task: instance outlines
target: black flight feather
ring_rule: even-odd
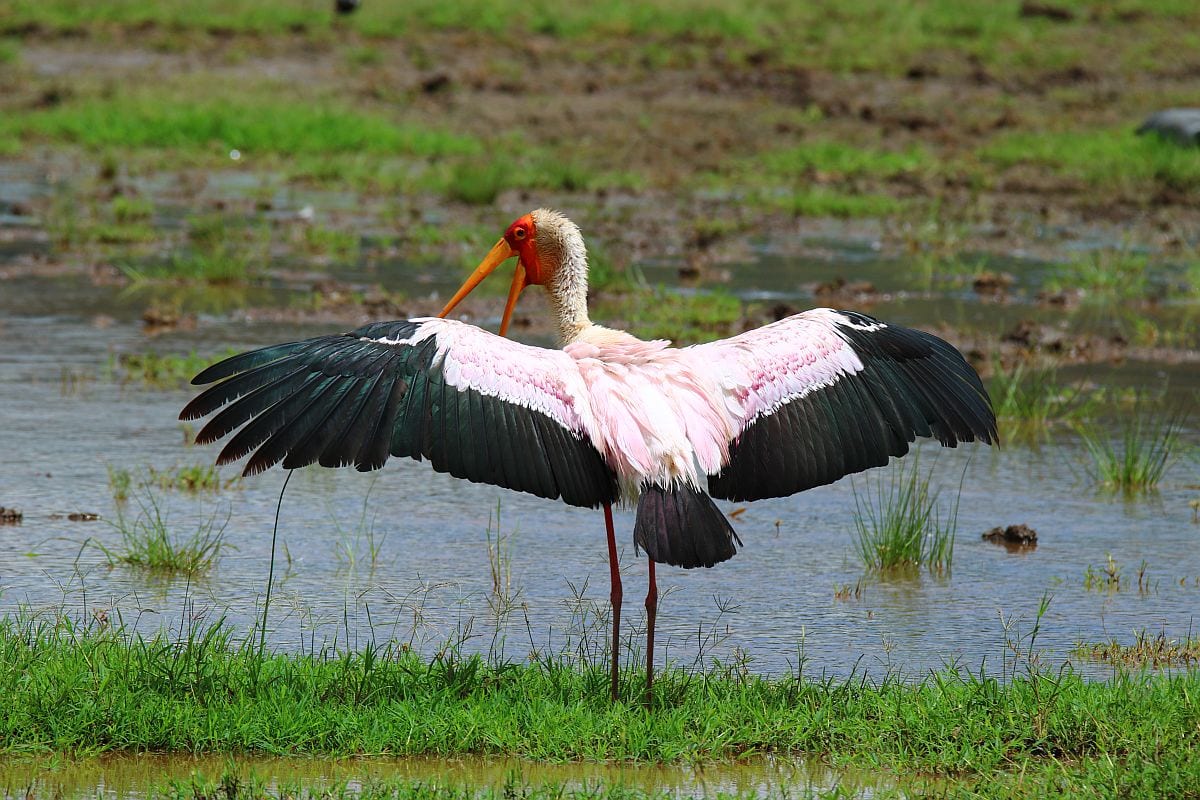
[[[396,321],[371,324],[350,332],[272,346],[231,357],[202,371],[192,382],[199,384],[219,381],[202,392],[181,411],[181,418],[192,419],[213,414],[197,438],[202,444],[233,435],[217,459],[223,464],[250,455],[244,470],[248,475],[281,462],[288,469],[318,462],[323,466],[354,465],[363,471],[381,467],[390,455],[429,460],[436,471],[590,507],[617,500],[617,478],[591,441],[538,410],[482,392],[475,386],[455,387],[445,381],[436,333],[414,342],[426,321]]]

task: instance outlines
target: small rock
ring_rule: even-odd
[[[835,301],[843,303],[859,304],[868,303],[877,299],[878,291],[870,281],[847,281],[844,277],[839,276],[831,280],[819,283],[813,290],[816,297],[826,301]]]
[[[800,312],[798,308],[789,304],[780,302],[776,304],[769,309],[768,314],[775,322]]]
[[[1033,18],[1038,17],[1060,22],[1067,22],[1075,19],[1075,12],[1067,8],[1030,0],[1026,0],[1020,6],[1019,15],[1023,18]]]
[[[1037,547],[1037,531],[1022,523],[1005,527],[995,527],[984,533],[981,538],[994,543],[1008,545],[1014,545],[1022,547]]]
[[[1038,305],[1042,307],[1061,308],[1071,308],[1078,305],[1083,295],[1082,291],[1077,289],[1065,289],[1054,291],[1042,290],[1037,293],[1036,298]]]
[[[23,518],[23,512],[15,508],[0,506],[0,524],[20,524]]]
[[[1006,294],[1014,282],[1014,278],[1011,274],[986,271],[975,276],[973,283],[973,290],[978,294],[984,296],[994,296]]]
[[[1062,349],[1064,333],[1053,326],[1040,324],[1030,319],[1021,319],[1000,337],[1000,342],[1010,342],[1029,348],[1037,348],[1045,350],[1058,350]]]
[[[144,332],[150,335],[171,331],[182,330],[193,330],[196,326],[196,319],[194,315],[182,313],[176,309],[157,306],[151,306],[144,310],[142,317]]]
[[[1152,133],[1182,146],[1200,146],[1200,108],[1175,108],[1159,111],[1149,116],[1136,131],[1140,135]]]
[[[400,297],[389,293],[378,287],[373,287],[363,298],[362,304],[367,313],[373,317],[407,317],[407,313],[399,303]]]
[[[420,88],[423,93],[428,94],[434,94],[450,87],[452,80],[449,75],[443,72],[437,72],[422,78],[420,82]]]
[[[905,73],[905,77],[910,80],[920,80],[939,76],[939,72],[936,66],[919,62],[910,66]]]

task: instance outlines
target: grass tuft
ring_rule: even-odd
[[[319,225],[308,225],[303,228],[302,248],[310,254],[324,256],[345,262],[356,261],[361,249],[361,238],[355,231],[331,228]]]
[[[1106,553],[1106,564],[1098,568],[1090,564],[1086,568],[1083,583],[1085,590],[1113,593],[1131,588],[1132,581],[1123,570],[1111,553]],[[1137,592],[1143,596],[1157,590],[1157,584],[1153,582],[1149,574],[1147,561],[1143,560],[1140,564],[1136,573]]]
[[[160,470],[150,466],[145,485],[153,485],[164,491],[175,490],[191,492],[216,491],[229,486],[236,478],[229,481],[222,481],[216,465],[209,464],[205,465],[192,465]]]
[[[1086,427],[1081,425],[1076,427],[1090,458],[1088,473],[1096,484],[1106,489],[1132,495],[1156,490],[1167,468],[1181,456],[1183,419],[1180,415],[1164,415],[1139,404],[1119,423],[1119,439],[1115,441],[1106,430],[1098,426]]]
[[[185,535],[178,535],[171,531],[165,514],[156,496],[148,490],[144,499],[138,498],[139,512],[131,521],[121,508],[114,526],[121,535],[121,546],[115,550],[100,545],[111,567],[123,564],[158,573],[191,575],[206,572],[214,563],[224,545],[224,533],[228,518],[220,521],[216,514],[199,523],[195,530]]]
[[[947,572],[951,569],[957,525],[958,502],[956,498],[951,510],[944,514],[938,502],[938,493],[930,488],[932,473],[921,474],[918,460],[915,456],[907,461],[898,461],[893,464],[887,476],[880,475],[873,487],[870,478],[861,494],[855,486],[855,544],[861,559],[868,568],[884,571],[898,568],[924,566],[934,572]]]
[[[1200,187],[1200,161],[1193,151],[1153,136],[1138,136],[1130,129],[1051,132],[1018,132],[1001,137],[984,147],[981,152],[982,158],[1004,168],[1025,164],[1048,168],[1059,176],[1082,181],[1090,185],[1142,197],[1156,188],[1167,188],[1183,192],[1194,191]]]
[[[387,532],[379,533],[376,527],[376,514],[371,512],[370,498],[375,482],[373,481],[364,495],[360,514],[353,529],[343,527],[339,516],[330,511],[330,520],[336,533],[334,548],[334,557],[344,569],[353,572],[364,566],[367,572],[373,572],[380,562],[387,539]]]
[[[224,352],[213,356],[200,356],[195,350],[186,354],[176,353],[159,353],[153,350],[142,353],[123,353],[110,357],[109,369],[124,383],[136,383],[149,388],[165,389],[176,388],[190,381],[193,376],[215,363],[240,352],[230,348]]]
[[[498,501],[494,518],[490,515],[486,531],[487,549],[492,586],[488,601],[493,614],[500,616],[507,614],[519,605],[520,587],[514,588],[512,578],[512,561],[513,541],[517,533],[516,529],[508,533],[503,532],[501,521],[501,507]]]
[[[127,500],[133,483],[133,478],[131,472],[122,468],[118,468],[108,465],[107,469],[109,485],[115,501],[121,503]]]
[[[1145,667],[1157,668],[1200,664],[1200,639],[1189,638],[1182,640],[1168,638],[1163,631],[1153,636],[1144,629],[1135,632],[1133,644],[1122,644],[1115,639],[1100,643],[1078,643],[1073,651],[1076,656],[1126,667],[1140,668]]]
[[[1095,398],[1084,396],[1078,387],[1065,387],[1059,382],[1056,369],[1049,367],[1034,367],[1022,362],[1009,371],[996,364],[989,382],[989,393],[993,400],[996,416],[1009,439],[1035,441],[1047,435],[1053,427],[1078,421],[1090,414]]]
[[[1057,267],[1045,285],[1047,291],[1057,291],[1068,289],[1083,289],[1085,299],[1106,303],[1145,299],[1151,294],[1150,263],[1148,256],[1121,249],[1107,249],[1093,252]]]

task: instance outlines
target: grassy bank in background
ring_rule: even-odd
[[[0,753],[93,755],[112,752],[513,756],[541,760],[690,762],[778,753],[823,759],[837,766],[884,767],[902,777],[924,775],[977,787],[1086,785],[1091,780],[1131,787],[1155,774],[1160,786],[1200,786],[1200,671],[1158,676],[1119,673],[1107,682],[1090,682],[1075,673],[1009,669],[1006,678],[948,670],[917,681],[819,678],[798,674],[767,679],[716,664],[703,674],[667,668],[656,683],[656,702],[650,710],[633,701],[610,703],[604,664],[576,664],[561,656],[501,665],[447,651],[428,661],[399,644],[372,646],[356,653],[268,654],[260,662],[253,642],[244,643],[219,624],[178,639],[134,637],[121,630],[9,618],[0,623]],[[623,680],[627,698],[640,697],[641,676],[629,670]]]
[[[1091,187],[1132,197],[1143,198],[1158,188],[1180,192],[1192,192],[1200,187],[1200,161],[1194,152],[1155,136],[1136,136],[1131,125],[1119,129],[1095,130],[1019,132],[1000,136],[982,148],[979,155],[983,162],[1009,168],[1023,164],[1032,166],[1063,178],[1080,181]]]
[[[6,115],[0,123],[0,136],[69,143],[96,150],[110,147],[174,149],[186,152],[210,152],[227,158],[232,148],[248,156],[265,154],[293,156],[371,153],[433,158],[450,155],[472,155],[482,152],[482,144],[470,138],[422,126],[398,124],[382,115],[352,109],[336,98],[328,96],[317,100],[265,82],[235,87],[183,83],[170,86],[154,85],[135,90],[84,96],[47,108]]]
[[[214,34],[288,34],[322,38],[335,28],[350,29],[369,37],[386,37],[452,30],[506,37],[521,35],[579,40],[622,38],[680,41],[694,46],[658,55],[669,63],[713,44],[732,45],[733,58],[746,58],[765,51],[787,63],[806,62],[837,70],[877,70],[901,75],[913,60],[968,52],[978,63],[1011,73],[1060,68],[1076,59],[1085,40],[1097,40],[1109,52],[1120,52],[1109,64],[1134,69],[1160,62],[1164,37],[1182,37],[1196,46],[1196,26],[1200,12],[1191,0],[1135,0],[1099,6],[1086,0],[1057,0],[1051,12],[1030,13],[1019,0],[895,4],[884,0],[856,0],[852,3],[744,4],[726,0],[626,2],[568,5],[519,3],[514,0],[470,0],[448,4],[425,0],[400,4],[368,3],[350,17],[338,18],[325,0],[270,0],[251,4],[222,0],[186,4],[164,0],[114,0],[98,5],[71,0],[11,0],[0,12],[0,32],[89,33],[99,35],[161,27],[176,34],[191,32]]]

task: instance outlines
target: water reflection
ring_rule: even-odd
[[[687,796],[708,796],[720,793],[742,796],[779,796],[784,790],[794,798],[839,786],[848,796],[867,794],[883,780],[883,776],[859,771],[833,770],[817,763],[775,758],[688,766],[583,763],[551,764],[507,758],[432,758],[323,760],[309,759],[202,757],[141,755],[104,757],[79,761],[0,761],[0,783],[7,797],[118,798],[146,796],[150,789],[165,787],[173,782],[215,781],[225,774],[237,775],[244,783],[252,778],[276,789],[302,787],[315,795],[324,789],[347,785],[353,787],[375,782],[403,782],[484,788],[556,786],[570,787],[621,786],[648,792]]]

